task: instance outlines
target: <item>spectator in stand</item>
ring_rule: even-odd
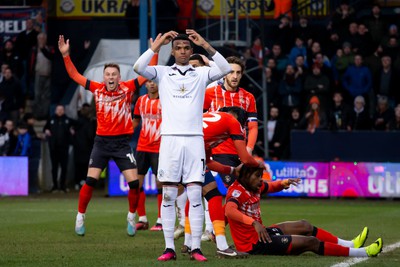
[[[84,103],[78,113],[78,118],[76,122],[74,122],[74,134],[72,137],[72,143],[74,150],[74,156],[75,176],[74,180],[75,186],[75,190],[79,191],[83,185],[87,177],[87,170],[89,165],[90,157],[96,133],[96,119],[92,115],[92,111],[90,106],[88,103]]]
[[[311,46],[312,42],[316,39],[316,35],[315,26],[310,26],[308,23],[308,19],[305,15],[300,15],[299,20],[299,24],[294,27],[294,31],[298,37],[299,38],[303,40],[306,47]]]
[[[51,190],[52,192],[56,192],[60,190],[67,194],[66,179],[69,156],[69,146],[71,142],[72,130],[72,120],[65,115],[65,109],[63,105],[60,104],[56,106],[55,113],[53,116],[51,116],[44,127],[43,131],[48,139],[48,142],[52,167],[52,172],[53,186]],[[58,182],[58,170],[61,166],[60,182]]]
[[[281,74],[277,69],[277,63],[275,59],[273,58],[268,58],[267,61],[266,66],[271,69],[272,77],[277,80],[280,80],[282,76],[282,72]]]
[[[294,43],[294,32],[293,30],[291,18],[286,15],[285,15],[280,18],[280,22],[277,29],[275,31],[275,38],[276,43],[280,44],[282,54],[285,55],[289,54],[290,50],[292,47]]]
[[[334,131],[341,130],[351,130],[350,123],[351,111],[349,106],[343,100],[343,96],[341,92],[340,91],[336,91],[333,95],[333,106],[330,112],[329,121],[329,128]]]
[[[300,108],[296,107],[293,107],[291,110],[289,122],[289,132],[291,132],[293,130],[299,130],[304,129],[304,125],[302,121],[301,113],[300,112]]]
[[[358,34],[355,40],[354,39],[354,44],[357,49],[357,53],[361,54],[364,58],[372,54],[374,51],[377,45],[374,44],[371,34],[370,34],[368,29],[364,23],[360,23],[359,22],[357,32],[358,30]]]
[[[29,133],[28,132],[28,126],[26,122],[22,121],[20,121],[17,126],[18,138],[16,146],[13,155],[16,156],[23,156],[27,157],[30,155],[31,149],[31,137]]]
[[[294,67],[291,65],[287,65],[285,73],[282,80],[280,81],[279,88],[279,92],[281,100],[281,107],[283,118],[288,118],[289,113],[290,109],[294,106],[299,106],[301,103],[301,95],[303,88],[300,78],[296,78]]]
[[[379,5],[378,4],[374,4],[371,9],[371,15],[369,16],[365,19],[365,24],[369,31],[371,35],[373,42],[374,45],[376,46],[380,44],[387,28],[387,22],[384,16],[381,15],[381,10]]]
[[[4,99],[1,105],[2,111],[8,119],[12,119],[15,125],[18,122],[20,117],[24,110],[24,98],[22,92],[21,84],[19,82],[14,76],[11,68],[7,68],[4,73],[4,78],[0,85],[0,95],[2,95]]]
[[[329,79],[325,74],[321,73],[321,70],[319,65],[315,64],[312,67],[312,73],[308,74],[305,79],[304,86],[304,93],[307,94],[307,98],[306,96],[307,103],[312,96],[317,96],[321,103],[322,107],[327,107],[328,105],[328,98],[330,95],[330,83]]]
[[[364,96],[364,98],[368,99],[372,88],[372,76],[370,70],[366,67],[362,65],[363,59],[361,55],[357,54],[354,57],[354,65],[349,66],[346,70],[342,77],[342,83],[343,87],[350,95],[353,100],[356,96],[360,95]]]
[[[388,130],[393,131],[400,131],[400,105],[397,105],[395,109],[395,115],[393,119],[389,122],[388,126]]]
[[[381,44],[384,49],[390,46],[389,43],[390,39],[393,38],[397,40],[399,40],[400,36],[399,34],[397,25],[393,24],[391,24],[388,29],[386,34],[383,37],[380,44]]]
[[[34,90],[34,100],[32,109],[37,119],[42,120],[48,119],[51,100],[51,88],[50,90],[51,82],[51,74],[52,62],[54,55],[54,49],[47,45],[47,35],[44,33],[39,33],[37,37],[37,45],[33,47],[30,54],[29,67],[30,86],[33,86]]]
[[[331,59],[335,56],[338,49],[342,48],[342,41],[337,32],[333,31],[329,33],[329,37],[327,38],[325,38],[324,42],[322,42],[326,56]]]
[[[16,51],[14,44],[12,40],[8,40],[6,41],[5,41],[3,50],[1,55],[0,62],[3,64],[7,64],[12,70],[15,74],[18,79],[21,79],[23,73],[22,62],[20,57]]]
[[[317,53],[321,53],[321,47],[320,42],[316,41],[315,41],[308,47],[306,59],[307,59],[307,64],[308,66],[312,66],[313,65],[313,61]]]
[[[349,65],[353,64],[354,60],[354,55],[351,48],[351,44],[347,42],[344,42],[342,47],[344,48],[342,49],[338,49],[335,56],[332,60],[333,65],[332,63],[333,68],[332,68],[335,85],[339,85],[343,75],[347,69]]]
[[[374,77],[373,81],[374,95],[376,96],[383,95],[388,97],[390,106],[395,106],[395,102],[399,100],[399,92],[398,87],[400,79],[398,74],[397,76],[392,66],[392,62],[391,57],[387,55],[383,55],[381,58],[381,68],[378,73],[374,73],[373,77]]]
[[[304,121],[300,124],[305,124],[308,132],[313,133],[318,129],[327,129],[328,123],[326,112],[321,108],[320,103],[320,102],[317,96],[313,96],[310,100],[309,102],[309,106],[303,119]]]
[[[241,85],[244,87],[248,88],[249,91],[257,98],[260,94],[261,93],[259,89],[254,86],[253,82],[254,80],[257,84],[261,84],[262,78],[262,66],[260,66],[257,60],[252,56],[251,52],[251,48],[246,48],[243,52],[241,59],[242,59],[245,65],[246,73],[248,75],[244,75],[241,81]]]
[[[343,41],[346,42],[350,43],[352,47],[352,49],[354,53],[358,53],[358,51],[359,47],[357,45],[359,44],[358,25],[356,22],[351,22],[345,35],[341,36]]]
[[[356,130],[354,131],[363,130],[371,130],[371,121],[369,113],[367,109],[365,109],[365,100],[363,96],[357,96],[354,100],[354,106],[352,111],[351,112],[350,117],[349,130]]]
[[[285,70],[286,66],[289,64],[289,60],[287,56],[282,52],[281,45],[277,43],[276,43],[272,46],[272,49],[271,53],[267,56],[267,60],[270,59],[274,59],[276,62],[276,68],[279,74],[282,74]]]
[[[270,105],[275,106],[280,104],[279,93],[279,83],[275,77],[273,76],[272,71],[270,67],[266,67],[265,70],[266,81],[267,95],[267,100],[269,107]]]
[[[399,61],[397,60],[400,59],[399,53],[400,55],[399,43],[399,39],[394,37],[389,37],[387,45],[383,48],[383,52],[391,57],[392,61],[393,62]]]
[[[307,50],[305,45],[304,47],[304,43],[303,39],[300,38],[302,37],[296,37],[295,42],[295,46],[291,48],[290,52],[289,57],[290,64],[295,64],[296,58],[299,56],[303,56],[305,59],[307,56]]]
[[[333,77],[332,72],[332,68],[331,63],[328,57],[327,57],[323,54],[319,52],[320,53],[316,53],[314,58],[313,59],[313,64],[315,64],[319,66],[321,70],[322,73],[326,75],[329,79],[331,81]]]
[[[368,68],[371,72],[371,74],[375,74],[379,72],[381,68],[382,64],[381,62],[381,58],[383,54],[383,51],[382,46],[379,45],[374,52],[374,53],[366,58],[365,57],[364,63],[365,63],[364,65],[368,67]]]
[[[267,125],[268,131],[268,143],[269,157],[274,160],[278,160],[281,159],[287,147],[288,143],[288,129],[286,121],[279,119],[279,111],[278,107],[271,106],[269,115],[270,114]]]
[[[338,32],[339,36],[344,36],[351,22],[353,22],[355,18],[355,12],[354,8],[349,5],[348,0],[342,0],[340,5],[335,11],[331,21],[328,25],[328,30],[332,29]]]
[[[263,54],[262,49],[262,43],[260,37],[256,37],[253,42],[251,49],[251,52],[253,56],[259,63],[262,67],[263,61],[263,56],[264,56],[267,55],[268,55],[269,51],[265,46],[264,51],[264,55]]]
[[[11,67],[9,65],[8,63],[2,63],[1,66],[0,79],[0,83],[4,80],[5,70]]]
[[[16,129],[15,128],[13,120],[7,119],[4,124],[4,126],[7,130],[9,138],[9,144],[7,154],[7,156],[12,156],[16,147],[18,139],[18,133]]]
[[[21,82],[23,90],[26,96],[32,98],[34,93],[30,91],[29,84],[29,72],[28,68],[29,62],[29,54],[32,49],[37,43],[37,35],[40,33],[34,29],[34,20],[30,18],[25,21],[25,25],[26,29],[22,31],[17,35],[16,40],[16,50],[21,59],[23,71],[22,72]]]
[[[387,130],[389,122],[393,120],[394,114],[393,109],[389,107],[389,102],[388,97],[384,96],[379,96],[378,98],[376,111],[373,117],[373,129],[381,131]]]
[[[8,148],[9,150],[10,140],[9,135],[7,129],[3,124],[4,124],[2,120],[0,120],[0,157],[3,156],[7,156]]]
[[[29,194],[35,194],[40,193],[38,182],[38,175],[39,165],[41,157],[41,147],[42,135],[38,135],[35,130],[34,127],[35,122],[35,118],[32,113],[25,113],[23,117],[23,121],[27,124],[29,134],[31,138],[31,145],[29,157],[29,166],[28,170],[29,182]]]

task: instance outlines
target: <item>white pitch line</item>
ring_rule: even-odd
[[[356,258],[352,258],[343,262],[330,266],[333,267],[348,267],[367,260],[370,258],[368,257],[361,257],[363,258],[358,257]],[[400,247],[400,242],[398,242],[385,247],[385,244],[381,253],[386,253],[394,250]]]

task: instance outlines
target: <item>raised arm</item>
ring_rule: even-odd
[[[211,81],[215,81],[223,77],[231,71],[231,69],[230,65],[222,55],[217,51],[199,34],[195,31],[191,29],[187,29],[185,34],[188,34],[190,40],[195,44],[202,47],[204,49],[205,49],[212,58],[215,63],[215,65],[210,63],[210,67],[209,78]]]
[[[142,54],[138,59],[134,65],[134,71],[140,75],[148,79],[152,79],[156,78],[157,73],[154,67],[150,67],[149,64],[154,54],[158,52],[163,44],[164,45],[165,45],[169,43],[172,39],[178,35],[178,33],[174,31],[170,31],[162,35],[163,34],[158,34],[158,35],[155,40],[151,39],[150,40],[151,45],[149,49]]]
[[[59,38],[58,43],[59,51],[61,52],[67,72],[71,79],[72,79],[81,86],[86,87],[88,79],[79,73],[74,65],[71,60],[69,49],[70,51],[69,39],[65,40],[63,35],[60,35]]]

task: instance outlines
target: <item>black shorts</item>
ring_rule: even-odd
[[[290,235],[284,235],[280,228],[272,227],[267,227],[266,229],[272,241],[271,243],[265,243],[261,241],[255,244],[253,244],[253,249],[247,253],[257,255],[286,255],[292,241],[292,236]]]
[[[146,175],[146,172],[147,174],[149,168],[151,167],[152,171],[155,175],[157,175],[158,169],[159,153],[155,153],[142,151],[137,151],[136,153],[136,157],[138,172],[139,175]]]
[[[214,160],[222,164],[234,167],[240,166],[241,162],[239,158],[238,155],[228,154],[214,154],[216,155],[212,155],[213,160]],[[227,174],[223,174],[219,173],[220,176],[226,187],[228,187],[236,180],[236,176],[232,174],[232,175]]]
[[[95,136],[94,143],[90,158],[89,167],[104,169],[107,165],[109,160],[113,159],[121,172],[125,170],[137,168],[136,161],[133,154],[132,149],[129,143],[131,136],[127,135],[121,135],[117,136]]]

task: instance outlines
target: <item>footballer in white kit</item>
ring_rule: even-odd
[[[158,180],[163,183],[163,200],[161,208],[161,215],[166,248],[158,260],[165,261],[176,259],[174,240],[173,235],[176,217],[175,212],[175,202],[179,183],[186,185],[188,198],[190,202],[189,219],[192,231],[192,249],[191,258],[201,262],[207,260],[201,253],[200,246],[204,214],[202,199],[202,182],[204,181],[205,161],[204,143],[202,125],[203,106],[206,86],[210,83],[221,78],[231,71],[231,67],[223,56],[219,53],[194,30],[186,30],[186,34],[179,34],[173,31],[158,36],[151,44],[151,48],[141,55],[134,66],[134,70],[141,75],[156,82],[159,87],[159,95],[162,108],[161,140],[159,156]],[[148,66],[154,52],[158,51],[162,45],[168,44],[172,39],[172,55],[175,59],[175,64],[171,66]],[[189,64],[189,59],[193,51],[193,43],[204,48],[212,57],[215,64],[211,67],[201,67],[195,68]]]

